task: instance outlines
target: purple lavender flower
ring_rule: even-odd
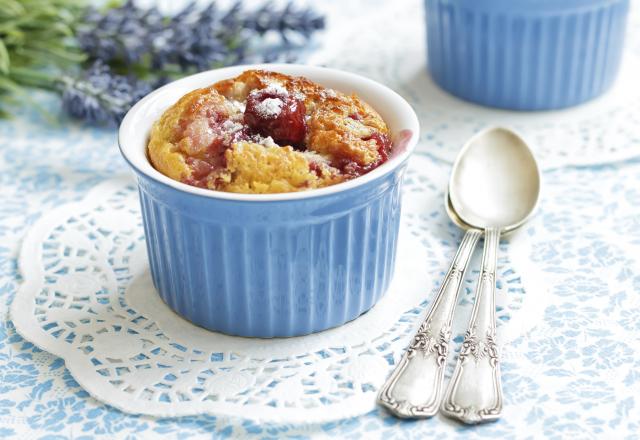
[[[220,10],[214,0],[206,8],[199,8],[193,2],[173,16],[165,17],[155,9],[142,9],[129,0],[124,5],[101,12],[91,9],[78,29],[77,36],[80,46],[91,58],[101,60],[109,64],[119,63],[127,67],[143,65],[148,62],[150,67],[155,70],[176,66],[183,71],[191,69],[203,70],[213,66],[243,63],[249,58],[253,61],[259,59],[260,50],[256,51],[253,43],[270,31],[280,36],[286,53],[291,53],[296,46],[291,41],[295,34],[305,41],[316,31],[324,28],[324,17],[317,15],[312,9],[297,9],[290,3],[280,10],[269,3],[254,11],[245,11],[239,1],[224,11]],[[273,57],[274,48],[266,48],[260,61],[267,61]]]
[[[58,84],[62,95],[62,101],[64,110],[73,117],[97,124],[117,125],[122,119],[131,106],[153,89],[149,83],[130,77],[114,74],[109,67],[100,61],[96,61],[93,65],[77,77],[65,76],[60,79]]]
[[[285,7],[280,11],[274,10],[272,4],[268,2],[254,12],[246,15],[242,24],[244,28],[253,30],[262,36],[269,31],[277,31],[287,44],[291,36],[295,35],[299,35],[306,39],[310,38],[314,32],[323,29],[325,25],[324,17],[309,9],[296,9],[292,2],[287,3]]]

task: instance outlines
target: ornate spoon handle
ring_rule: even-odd
[[[501,231],[494,229],[486,229],[481,275],[477,286],[476,297],[469,326],[467,330],[454,372],[448,387],[442,407],[443,414],[469,424],[493,421],[499,418],[502,408],[502,395],[500,377],[499,355],[495,339],[496,330],[495,311],[495,280],[497,253]]]
[[[442,384],[450,337],[450,331],[454,308],[457,303],[458,293],[471,255],[482,232],[475,229],[469,229],[465,234],[452,263],[423,323],[394,371],[379,392],[378,403],[384,406],[397,416],[411,418],[434,416],[439,408],[442,391]]]

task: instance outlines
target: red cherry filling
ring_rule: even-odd
[[[364,139],[365,141],[370,140],[375,140],[378,146],[378,152],[380,156],[380,160],[375,164],[375,168],[388,160],[391,149],[391,141],[387,135],[379,132],[373,132],[369,137]]]
[[[253,130],[265,137],[270,136],[277,143],[281,145],[291,145],[301,148],[303,144],[307,129],[305,119],[306,108],[303,101],[292,95],[274,88],[268,88],[260,90],[252,91],[247,98],[243,121]]]
[[[309,164],[309,168],[310,172],[313,172],[316,176],[321,177],[322,175],[322,167],[316,162],[310,162]]]
[[[191,171],[191,176],[183,181],[193,186],[206,187],[209,183],[211,173],[226,166],[225,152],[233,143],[249,139],[250,135],[249,130],[245,125],[232,119],[225,115],[208,109],[202,116],[190,120],[180,121],[181,136],[189,140],[183,146],[189,156],[185,160]]]
[[[211,164],[203,160],[195,158],[187,158],[186,163],[191,166],[192,172],[192,178],[195,180],[200,180],[206,177],[214,168]]]
[[[340,170],[344,174],[354,177],[360,176],[365,174],[376,168],[388,160],[392,145],[388,136],[379,132],[375,132],[362,140],[375,140],[377,146],[377,150],[379,154],[379,160],[371,164],[363,166],[348,158],[339,158],[334,161],[332,165]]]

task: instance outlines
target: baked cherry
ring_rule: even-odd
[[[377,166],[384,162],[388,160],[391,148],[391,142],[388,136],[382,133],[375,131],[368,137],[363,140],[375,140],[378,147],[378,151],[380,158],[376,165]]]
[[[188,157],[185,162],[191,167],[192,173],[192,178],[195,180],[200,180],[206,177],[214,168],[212,165],[205,161],[195,158]]]
[[[349,158],[345,157],[338,157],[333,160],[332,165],[340,170],[342,174],[348,175],[354,177],[360,176],[365,174],[376,168],[388,160],[392,145],[389,137],[385,134],[376,131],[367,137],[362,139],[365,141],[373,140],[376,142],[379,159],[375,162],[365,166],[361,165]]]
[[[281,145],[290,145],[298,147],[302,146],[306,134],[305,109],[304,102],[286,91],[275,88],[268,88],[260,90],[252,91],[247,98],[243,121],[253,130],[265,137],[270,136],[277,143]]]

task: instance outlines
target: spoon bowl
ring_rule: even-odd
[[[533,154],[523,139],[508,129],[495,127],[485,130],[477,134],[468,141],[462,149],[454,166],[449,183],[449,195],[454,212],[466,224],[480,229],[493,228],[504,230],[512,230],[526,222],[537,206],[540,189],[540,172]]]
[[[455,210],[452,205],[450,196],[448,190],[445,194],[445,209],[450,220],[457,226],[463,230],[479,229],[465,222],[460,218]],[[522,224],[507,227],[501,230],[501,236],[509,236],[518,229]]]

